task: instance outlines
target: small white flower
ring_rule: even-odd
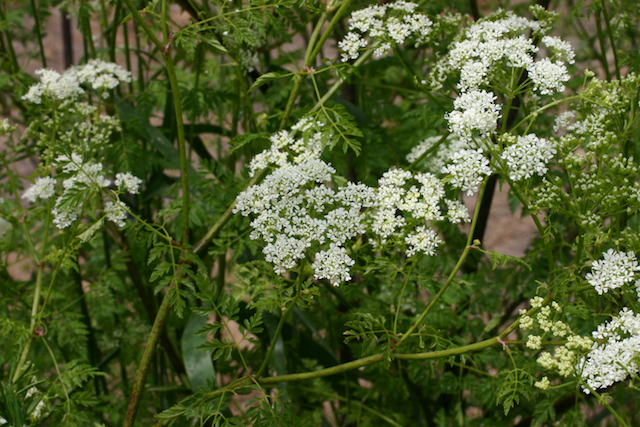
[[[483,136],[493,133],[496,129],[497,121],[500,117],[500,113],[501,105],[494,103],[496,97],[493,93],[482,90],[474,90],[461,94],[454,102],[454,106],[455,110],[445,115],[451,131],[462,140],[467,140],[471,139],[473,132],[477,131]]]
[[[346,249],[335,244],[331,244],[329,250],[316,253],[314,262],[311,267],[315,270],[314,277],[319,280],[324,278],[328,279],[332,285],[337,286],[341,283],[351,280],[349,269],[356,262],[347,255]]]
[[[603,256],[603,260],[597,260],[593,262],[591,272],[586,274],[585,278],[595,289],[600,295],[614,289],[616,289],[634,280],[636,272],[640,271],[640,267],[636,259],[634,252],[617,252],[610,248]]]
[[[560,129],[567,128],[571,125],[571,121],[575,118],[576,112],[571,110],[570,111],[566,111],[556,116],[555,123],[553,129],[553,131],[557,133]]]
[[[463,149],[452,155],[451,160],[452,163],[442,168],[442,173],[451,175],[451,185],[465,191],[469,197],[478,191],[478,187],[484,181],[484,177],[492,173],[490,166],[489,160],[484,157],[482,149],[473,150],[471,149]]]
[[[418,252],[421,252],[427,255],[431,256],[435,255],[435,250],[441,242],[435,231],[424,226],[420,226],[415,229],[415,232],[409,234],[405,239],[407,246],[406,254],[409,258]]]
[[[128,192],[132,194],[138,194],[143,181],[133,175],[129,172],[124,173],[120,173],[116,174],[115,184],[119,190]]]
[[[521,309],[520,312],[520,316],[521,316],[519,324],[520,329],[525,330],[533,328],[534,322],[533,318],[529,316],[525,315],[527,311],[525,309]]]
[[[107,219],[115,223],[119,228],[123,228],[126,224],[125,221],[127,217],[127,212],[129,209],[127,205],[121,201],[117,201],[114,203],[110,200],[106,202],[104,207]]]
[[[43,412],[46,408],[46,403],[45,405],[44,399],[41,399],[36,406],[30,416],[31,419],[36,421],[40,419],[42,417],[43,413]]]
[[[534,350],[538,350],[542,348],[542,340],[541,336],[533,335],[529,335],[526,343],[526,347]]]
[[[515,144],[508,146],[500,156],[506,162],[509,169],[509,176],[511,180],[518,181],[529,178],[535,174],[542,176],[548,171],[547,164],[557,152],[553,144],[548,140],[539,138],[534,134],[529,134],[525,136],[518,136]]]
[[[22,198],[28,199],[31,203],[35,203],[37,199],[45,200],[51,198],[55,193],[55,186],[58,182],[56,180],[50,177],[44,177],[42,178],[38,178],[34,184],[28,189],[23,193]]]
[[[0,136],[10,132],[16,129],[17,127],[11,124],[11,122],[7,119],[2,119],[4,120],[0,120]]]
[[[544,58],[527,68],[529,74],[529,78],[534,82],[534,89],[543,95],[551,95],[555,93],[563,92],[565,88],[564,83],[568,81],[570,78],[565,65],[558,61],[552,63],[548,58]]]
[[[35,387],[33,386],[28,389],[26,394],[25,395],[25,399],[28,399],[32,397],[37,393],[38,393],[38,389]]]
[[[575,64],[575,53],[572,48],[571,44],[557,37],[544,36],[541,41],[548,47],[553,50],[556,55],[559,59],[564,60],[570,64]]]
[[[366,47],[368,42],[364,39],[358,34],[354,32],[349,32],[342,41],[338,42],[338,47],[344,51],[342,55],[342,62],[346,62],[350,59],[357,59],[359,56],[359,49]]]
[[[470,222],[469,212],[466,206],[461,202],[456,200],[452,200],[446,199],[445,203],[447,206],[447,216],[450,222],[456,224],[463,222]]]
[[[542,297],[536,296],[537,297],[533,297],[530,301],[530,304],[532,308],[542,308],[542,303],[543,305],[544,300]]]
[[[640,316],[625,307],[620,311],[618,316],[613,317],[609,322],[599,325],[597,330],[591,333],[595,341],[589,354],[576,365],[582,368],[581,376],[592,389],[605,388],[624,380],[627,376],[637,374],[639,370],[636,356],[640,353]],[[583,393],[590,394],[589,388],[583,387]]]
[[[381,43],[378,47],[374,49],[374,56],[376,57],[380,57],[386,54],[391,48],[391,44],[388,42],[383,42],[385,43]]]
[[[22,98],[23,100],[37,104],[42,104],[42,96],[61,101],[67,99],[73,99],[85,92],[80,86],[76,73],[70,70],[61,75],[56,71],[48,69],[41,69],[34,72],[40,76],[41,82],[30,87],[28,92]]]
[[[70,208],[60,208],[58,205],[60,200],[59,198],[57,203],[56,201],[56,206],[52,209],[52,213],[54,217],[53,222],[59,229],[63,229],[69,227],[74,221],[78,219],[79,214],[82,210],[82,205]]]

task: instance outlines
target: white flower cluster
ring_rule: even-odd
[[[543,138],[539,138],[534,134],[529,134],[525,136],[518,136],[516,142],[505,149],[501,155],[502,160],[506,162],[509,169],[509,176],[511,180],[518,181],[529,178],[535,174],[542,176],[548,171],[547,164],[557,152],[552,142]]]
[[[471,141],[474,131],[478,131],[481,136],[489,135],[495,131],[497,121],[500,117],[501,104],[494,104],[496,97],[493,93],[482,90],[473,90],[461,94],[454,102],[454,112],[446,113],[445,117],[449,124],[450,131],[462,141]]]
[[[118,86],[122,82],[127,83],[131,81],[131,73],[123,69],[115,63],[106,62],[98,59],[90,59],[87,64],[72,69],[77,74],[79,82],[89,84],[96,90],[112,89]]]
[[[121,131],[120,121],[114,117],[106,115],[101,115],[96,119],[93,113],[98,109],[83,102],[72,104],[68,111],[71,115],[78,114],[77,120],[69,124],[69,128],[65,130],[57,129],[61,132],[57,135],[57,141],[66,144],[66,146],[77,151],[95,151],[100,147],[108,143],[113,132]],[[59,124],[53,126],[59,127]]]
[[[573,123],[568,123],[566,127],[567,131],[571,132],[577,137],[582,139],[587,142],[586,146],[588,150],[596,151],[600,150],[604,151],[610,147],[612,143],[616,141],[617,135],[612,131],[608,129],[610,122],[610,115],[615,114],[615,110],[604,108],[595,108],[589,114]]]
[[[640,269],[634,252],[617,252],[610,248],[606,253],[603,253],[603,258],[593,262],[591,271],[585,277],[589,284],[593,286],[600,295],[607,292],[621,287],[627,283],[633,281],[636,274]]]
[[[128,206],[121,201],[116,201],[115,203],[110,200],[105,203],[104,209],[106,214],[107,219],[113,222],[120,228],[122,228],[126,225],[125,220],[127,216],[127,210],[129,210]]]
[[[60,229],[68,228],[75,221],[76,221],[84,206],[84,197],[75,197],[78,193],[86,191],[90,189],[97,189],[109,186],[111,182],[105,178],[102,172],[103,167],[101,163],[96,163],[89,161],[85,163],[83,157],[73,152],[71,156],[62,155],[56,158],[57,166],[61,169],[63,173],[72,175],[64,180],[62,184],[64,189],[62,196],[58,198],[52,211],[54,224]]]
[[[447,214],[448,219],[451,223],[456,224],[464,222],[470,222],[469,212],[467,207],[460,201],[456,200],[445,199],[445,203],[448,209]]]
[[[550,49],[552,50],[558,60],[565,61],[570,64],[575,64],[575,53],[572,48],[571,44],[557,37],[548,36],[544,36],[541,41]]]
[[[543,42],[554,54],[556,61],[552,63],[547,57],[535,63],[532,55],[539,50],[530,38],[523,36],[525,32],[541,33],[548,29],[538,21],[533,21],[517,16],[511,12],[503,13],[499,12],[496,16],[477,21],[467,29],[463,40],[456,43],[443,61],[450,70],[461,72],[458,87],[462,92],[477,90],[483,85],[488,85],[497,67],[525,68],[529,73],[529,77],[534,83],[535,89],[542,94],[552,94],[564,90],[563,82],[567,81],[569,77],[563,62],[573,63],[575,55],[570,44],[556,37],[543,36]]]
[[[570,126],[572,121],[576,115],[576,111],[571,110],[561,113],[556,116],[553,131],[557,133],[562,129],[566,129],[569,125]]]
[[[353,32],[349,32],[344,38],[344,39],[338,42],[338,47],[343,51],[342,56],[342,62],[346,62],[352,59],[358,59],[360,52],[359,54],[360,49],[366,47],[368,43],[366,39],[362,38],[359,34]]]
[[[28,199],[31,203],[35,203],[37,199],[45,200],[51,198],[55,193],[55,186],[58,182],[56,180],[50,177],[43,177],[37,179],[35,183],[28,189],[23,193],[22,198]]]
[[[263,252],[267,261],[273,263],[275,273],[282,274],[295,267],[299,260],[309,256],[314,260],[312,265],[315,279],[327,279],[335,285],[351,280],[350,269],[354,263],[345,244],[350,240],[369,231],[375,235],[375,243],[384,243],[392,236],[407,246],[407,255],[411,256],[419,252],[432,256],[440,241],[435,231],[428,228],[424,223],[444,220],[440,205],[444,201],[447,207],[446,217],[453,223],[469,222],[468,210],[461,202],[445,199],[444,184],[432,173],[412,173],[398,168],[383,173],[377,190],[360,183],[350,183],[337,187],[328,183],[334,178],[335,169],[320,159],[324,135],[318,131],[322,124],[305,118],[289,131],[278,132],[271,137],[272,146],[255,157],[250,166],[252,171],[272,165],[278,166],[259,184],[248,188],[237,197],[234,212],[253,217],[251,238],[265,240]],[[303,132],[303,137],[297,138],[295,132]],[[423,225],[415,227],[416,222]]]
[[[550,382],[547,376],[544,376],[541,380],[534,383],[534,387],[538,388],[542,390],[548,390],[550,386]]]
[[[48,408],[45,402],[46,396],[38,400],[37,404],[29,416],[30,420],[37,421],[43,416],[45,410]],[[25,395],[25,399],[30,399],[40,394],[40,391],[34,385],[27,390],[27,392]],[[4,424],[0,422],[0,425]]]
[[[274,272],[281,274],[295,267],[299,259],[304,258],[307,250],[313,246],[323,246],[328,239],[329,249],[316,252],[313,266],[316,279],[327,278],[335,285],[350,279],[349,268],[354,264],[343,246],[346,241],[365,231],[363,208],[372,207],[375,194],[372,189],[362,184],[351,184],[336,190],[326,185],[335,171],[331,166],[319,159],[309,159],[299,164],[286,163],[267,176],[261,184],[250,187],[238,196],[234,212],[240,212],[243,216],[256,215],[251,224],[254,230],[251,234],[252,239],[262,239],[267,243],[263,250],[266,260],[274,264]]]
[[[478,187],[484,181],[484,177],[492,173],[489,160],[484,157],[482,149],[472,150],[474,149],[464,149],[454,153],[451,157],[452,163],[442,168],[442,173],[451,175],[451,184],[455,187],[459,188],[463,191],[466,191],[469,197],[478,191]]]
[[[302,163],[306,161],[319,158],[321,152],[324,147],[323,142],[321,128],[325,125],[321,122],[315,121],[307,117],[300,120],[296,125],[292,126],[292,132],[285,130],[275,133],[270,137],[271,147],[255,156],[251,161],[249,165],[251,177],[257,171],[265,168],[271,165],[282,167],[289,163],[287,150],[294,154],[293,163],[298,164]],[[296,138],[294,138],[299,133],[302,134]]]
[[[415,229],[415,232],[408,234],[404,241],[407,243],[408,248],[406,252],[409,258],[418,252],[421,252],[427,255],[431,256],[435,255],[435,250],[441,242],[435,231],[424,226],[420,226]]]
[[[580,361],[578,368],[582,367],[581,376],[592,389],[605,388],[625,379],[629,375],[633,375],[639,373],[637,358],[640,351],[640,316],[625,307],[620,311],[618,316],[613,317],[609,322],[598,326],[597,330],[592,333],[592,337],[596,340],[588,356]],[[583,386],[583,393],[589,394],[590,390]]]
[[[66,155],[61,155],[56,158],[56,166],[60,167],[63,173],[69,174],[74,173],[71,177],[63,181],[63,187],[67,190],[77,189],[79,185],[83,185],[87,187],[108,187],[112,182],[102,174],[103,167],[102,163],[98,163],[91,161],[84,161],[82,156],[73,152],[70,157]]]
[[[115,184],[120,191],[124,191],[133,194],[138,194],[143,181],[139,178],[136,177],[129,172],[124,173],[120,173],[116,174]]]
[[[391,43],[402,44],[409,38],[414,38],[416,47],[428,42],[433,30],[434,23],[425,15],[414,11],[419,6],[415,3],[399,0],[392,3],[372,5],[352,13],[350,20],[349,32],[342,41],[338,41],[338,47],[343,51],[342,62],[358,58],[360,49],[366,47],[369,42],[363,37],[367,35],[379,41],[378,47],[374,51],[375,56],[382,56],[391,49]]]
[[[552,95],[555,93],[563,92],[565,88],[564,83],[570,79],[566,66],[560,61],[553,62],[547,58],[544,58],[528,67],[529,77],[534,82],[534,89],[543,95]]]
[[[404,230],[407,223],[405,216],[418,220],[422,223],[443,220],[443,216],[440,209],[440,203],[445,194],[444,185],[435,175],[428,173],[418,173],[414,175],[410,172],[400,169],[393,169],[384,173],[379,182],[375,211],[372,215],[372,230],[384,245],[390,236],[399,234],[405,236],[404,240],[407,246],[406,254],[410,257],[419,252],[432,256],[440,241],[435,232],[423,225],[418,227],[414,230]],[[464,218],[465,212],[457,205],[452,205],[449,220],[456,223],[468,219],[468,210]],[[410,183],[415,180],[418,185]]]
[[[525,36],[526,31],[536,34],[544,33],[547,29],[540,21],[533,21],[517,16],[511,12],[499,12],[494,16],[480,20],[470,26],[466,31],[462,40],[455,43],[447,55],[438,62],[430,78],[432,87],[439,88],[448,74],[459,73],[460,77],[457,86],[461,93],[454,103],[454,111],[446,115],[451,131],[461,139],[470,140],[476,131],[483,137],[492,134],[495,130],[501,106],[495,104],[496,96],[484,89],[490,87],[498,74],[503,75],[505,67],[527,70],[535,90],[544,95],[564,91],[564,83],[570,78],[563,61],[571,62],[575,56],[569,44],[557,38],[545,37],[546,44],[554,53],[556,61],[552,63],[547,57],[535,62],[533,58],[538,49],[531,38]]]
[[[2,136],[9,133],[14,131],[17,127],[16,125],[12,125],[9,119],[5,118],[5,119],[0,120],[0,136]]]
[[[77,220],[84,207],[86,201],[91,193],[99,193],[100,189],[110,186],[112,182],[103,175],[103,164],[90,161],[85,161],[81,155],[72,152],[71,156],[63,155],[57,157],[55,165],[62,173],[69,176],[62,181],[63,193],[57,200],[52,211],[54,224],[60,229],[68,228],[73,222]],[[38,199],[45,200],[55,195],[55,187],[58,181],[51,177],[37,178],[36,183],[26,190],[22,197],[33,203]],[[115,203],[109,200],[105,204],[106,217],[120,227],[125,226],[126,212],[129,208],[119,200]],[[116,184],[119,192],[128,192],[134,194],[138,193],[142,181],[128,172],[116,174]]]
[[[102,91],[103,98],[109,97],[108,89],[113,89],[121,82],[131,82],[131,73],[122,69],[118,65],[97,59],[92,59],[85,65],[69,68],[62,74],[50,69],[37,70],[36,74],[40,76],[40,82],[32,86],[22,99],[36,104],[41,104],[44,98],[61,101],[73,99],[85,92],[80,85],[87,84],[94,89]]]

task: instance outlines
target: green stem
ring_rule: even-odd
[[[21,355],[15,367],[14,374],[11,381],[15,383],[18,379],[23,366],[27,359],[34,336],[35,329],[38,325],[38,310],[41,293],[44,268],[45,264],[39,260],[45,257],[48,238],[50,218],[47,217],[43,242],[42,252],[39,257],[33,242],[31,236],[24,220],[25,215],[24,210],[19,202],[19,197],[14,175],[11,170],[4,156],[0,156],[7,172],[9,179],[20,214],[21,219],[20,222],[28,242],[34,260],[38,265],[34,295],[32,305],[29,333],[29,337],[22,350]]]
[[[602,63],[605,73],[607,81],[611,81],[611,76],[607,59],[606,54],[606,48],[604,34],[602,29],[602,25],[601,20],[600,11],[597,11],[595,14],[597,33],[600,45],[600,59]]]
[[[6,36],[6,46],[4,42],[2,44],[6,53],[9,58],[9,62],[11,65],[11,72],[14,74],[19,74],[20,69],[15,52],[13,48],[12,41],[8,31],[1,32]],[[0,18],[3,22],[7,20],[3,7],[0,4]],[[2,34],[0,34],[0,43],[2,40]]]
[[[12,381],[14,384],[19,379],[22,367],[26,362],[30,348],[34,338],[34,332],[37,325],[39,302],[41,293],[44,264],[38,266],[35,291],[32,303],[31,317],[29,331],[29,337],[23,349],[19,360],[16,366]]]
[[[259,369],[253,378],[259,378],[266,368],[268,364],[277,342],[278,337],[287,318],[289,314],[293,309],[296,305],[296,303],[302,293],[299,290],[291,303],[286,309],[283,313],[280,319],[275,332],[270,346]]]
[[[604,17],[608,35],[614,58],[614,63],[616,71],[616,76],[619,81],[621,78],[621,74],[620,70],[617,50],[616,46],[617,42],[614,39],[612,28],[611,28],[609,15],[607,11],[605,2],[603,1],[602,7],[603,15]]]
[[[124,422],[122,427],[132,427],[135,419],[144,385],[160,334],[164,326],[164,324],[170,310],[169,298],[165,295],[159,308],[147,341],[141,361],[137,371]]]
[[[276,384],[282,382],[297,381],[307,379],[317,378],[341,373],[380,362],[389,356],[384,353],[378,354],[356,360],[316,371],[262,378],[258,381],[261,385],[272,384]]]
[[[423,160],[430,154],[437,150],[447,139],[450,134],[449,132],[445,132],[444,134],[438,141],[422,154],[405,169],[408,170],[412,170]]]
[[[460,347],[438,351],[424,353],[408,354],[381,353],[338,365],[316,371],[263,378],[257,381],[261,385],[277,384],[281,382],[297,381],[322,377],[342,373],[351,370],[371,365],[382,361],[386,358],[390,360],[425,360],[449,357],[483,349],[499,344],[503,345],[505,343],[504,338],[516,329],[519,324],[519,319],[517,319],[498,335],[492,338],[486,340]],[[250,377],[243,377],[232,382],[228,386],[204,395],[200,402],[205,402],[224,395],[230,392],[234,393],[256,382],[254,378]],[[531,308],[525,315],[532,316],[540,309],[536,308]],[[547,296],[541,305],[547,305],[551,300],[551,296]]]
[[[405,276],[405,278],[397,305],[394,322],[394,326],[393,331],[394,335],[397,335],[397,328],[399,317],[400,310],[405,290],[411,276],[411,274],[416,264],[416,260],[414,257],[411,261],[411,265],[408,272]]]
[[[512,126],[510,130],[512,131],[518,128],[522,124],[530,119],[537,117],[540,113],[550,108],[565,102],[571,101],[575,99],[578,99],[582,96],[579,94],[575,95],[553,101],[543,106],[532,112],[519,121],[516,125]]]
[[[339,9],[338,9],[318,42],[315,46],[310,56],[306,58],[305,66],[306,65],[310,66],[315,58],[320,52],[324,44],[329,37],[337,23],[340,21],[350,5],[353,0],[344,0]],[[313,43],[313,36],[311,41]]]
[[[304,65],[308,66],[312,65],[311,64],[310,58],[315,58],[315,57],[319,51],[319,49],[315,56],[312,52],[311,47],[315,46],[316,40],[323,26],[327,16],[326,10],[319,18],[309,40],[308,45],[303,62]],[[328,32],[325,32],[322,36],[327,35],[328,38]],[[321,48],[323,44],[319,44],[317,47]],[[312,51],[315,52],[316,48]]]
[[[320,18],[313,33],[305,55],[304,67],[310,67],[314,62],[316,57],[320,52],[324,43],[328,38],[336,25],[346,11],[352,0],[345,0],[332,19],[318,42],[314,46],[313,42],[323,24],[326,17],[326,11]],[[302,83],[305,75],[298,73],[294,79],[294,85],[281,120],[279,128],[281,131],[286,125],[286,123],[292,111]]]
[[[158,47],[161,51],[164,47],[163,43],[157,38],[155,34],[151,29],[146,23],[138,11],[133,4],[131,0],[123,0],[127,6],[131,11],[132,15],[135,20],[142,28],[148,36],[153,43]]]
[[[170,36],[168,32],[166,0],[162,4],[162,25],[166,46],[161,43],[150,28],[144,21],[139,13],[130,0],[123,0],[131,11],[133,16],[150,38],[162,52],[164,59],[172,93],[177,129],[177,134],[181,164],[181,177],[183,202],[182,206],[183,228],[182,243],[186,246],[189,242],[189,198],[188,175],[187,171],[188,163],[186,152],[185,136],[179,89],[173,62],[170,51]],[[128,427],[133,426],[149,367],[160,335],[169,312],[170,305],[168,293],[164,296],[153,323],[135,379],[123,426]]]
[[[188,160],[186,154],[185,134],[182,114],[181,101],[179,92],[179,88],[173,63],[169,50],[164,55],[166,64],[167,72],[169,78],[173,96],[175,114],[177,129],[177,133],[180,156],[181,166],[182,198],[183,197],[182,211],[183,221],[183,232],[182,241],[183,245],[189,244],[189,222],[190,202],[188,182]]]
[[[47,64],[45,55],[44,50],[42,33],[36,5],[35,0],[31,0],[31,5],[33,12],[35,23],[35,27],[39,45],[42,65],[43,68],[47,68]]]
[[[233,215],[233,211],[236,204],[235,199],[218,220],[208,231],[202,239],[193,247],[192,252],[195,253],[200,253],[207,245],[223,228]],[[260,181],[266,176],[270,169],[263,169],[256,173],[252,179],[247,184],[245,188],[251,187]]]
[[[605,398],[598,393],[591,387],[588,384],[584,383],[585,387],[590,390],[591,393],[597,398],[599,402],[603,404],[607,409],[615,418],[620,424],[621,426],[628,427],[627,423],[623,420],[621,416],[617,413],[605,399]]]
[[[402,337],[398,343],[398,347],[411,336],[411,335],[424,319],[442,296],[452,282],[458,272],[463,265],[469,252],[473,248],[472,243],[474,231],[478,220],[480,209],[486,186],[485,182],[480,189],[472,222],[469,232],[465,248],[453,270],[440,290],[432,299],[421,315],[416,321]]]
[[[314,106],[314,107],[310,109],[309,113],[313,113],[323,106],[340,88],[344,83],[346,81],[346,77],[340,77]],[[373,49],[364,52],[353,64],[353,69],[357,68],[369,59],[373,54]]]

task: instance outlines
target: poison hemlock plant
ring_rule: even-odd
[[[385,3],[258,1],[179,2],[191,21],[175,20],[168,0],[143,5],[125,1],[64,4],[80,25],[86,51],[80,64],[59,72],[48,67],[42,35],[49,14],[45,6],[0,5],[2,109],[0,159],[0,425],[198,425],[202,426],[431,425],[583,425],[601,420],[631,427],[639,422],[633,407],[640,349],[639,182],[638,120],[640,79],[637,74],[635,9],[597,2],[590,7],[596,34],[587,34],[579,5],[571,19],[581,40],[565,41],[558,14],[535,5],[526,10],[464,14],[469,2],[419,4],[401,0]],[[538,230],[521,257],[484,246],[488,209],[498,185]],[[34,43],[42,68],[32,76],[23,73],[31,51],[13,50],[19,43]],[[23,13],[36,19],[33,35],[19,31]],[[100,37],[94,37],[89,22],[99,16]]]

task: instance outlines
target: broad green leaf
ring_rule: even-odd
[[[208,389],[207,384],[207,380],[215,382],[215,370],[209,353],[197,350],[197,347],[207,342],[207,335],[196,335],[196,332],[207,325],[208,318],[197,314],[192,314],[183,332],[181,342],[183,359],[192,390],[196,393],[201,388]]]

